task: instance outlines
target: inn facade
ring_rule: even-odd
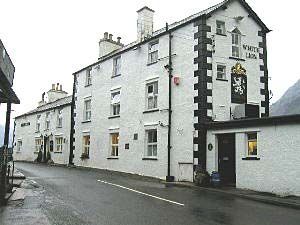
[[[47,154],[51,154],[51,160],[57,164],[68,164],[69,160],[69,145],[71,125],[71,108],[72,96],[68,96],[68,93],[62,90],[62,85],[53,83],[51,88],[47,93],[43,93],[41,101],[38,103],[38,107],[24,114],[20,115],[15,118],[14,133],[14,160],[19,161],[37,161],[39,151],[42,152],[41,162],[46,162],[47,158]]]

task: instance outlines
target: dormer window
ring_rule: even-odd
[[[232,32],[232,57],[239,58],[241,58],[241,33],[236,27]]]

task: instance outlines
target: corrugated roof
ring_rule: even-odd
[[[71,104],[72,100],[72,95],[70,96],[68,96],[46,104],[38,107],[35,109],[23,114],[16,117],[14,118],[18,118],[20,117],[37,113],[46,111],[52,109],[57,108],[61,106]]]

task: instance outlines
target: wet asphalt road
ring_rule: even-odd
[[[255,225],[259,224],[268,225],[300,225],[300,214],[299,210],[266,204],[239,198],[220,193],[214,193],[207,191],[178,187],[168,187],[154,180],[146,179],[142,179],[117,173],[112,173],[104,171],[50,166],[25,163],[16,163],[16,167],[26,175],[28,179],[34,181],[44,189],[42,199],[39,204],[42,210],[51,224],[74,225],[96,224],[99,225],[147,225],[170,224],[175,225],[179,224],[184,225],[194,224],[205,225]]]

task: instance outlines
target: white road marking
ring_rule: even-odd
[[[139,191],[123,186],[116,184],[115,184],[101,180],[97,180],[97,181],[102,183],[107,184],[118,187],[124,189],[137,193],[143,195],[157,199],[168,202],[174,204],[181,206],[184,206],[184,204],[173,201],[166,199],[156,196],[149,194]]]

